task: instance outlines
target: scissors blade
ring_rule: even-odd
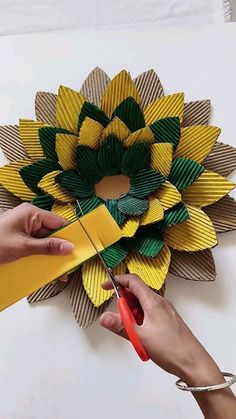
[[[108,275],[108,276],[111,281],[117,297],[119,298],[120,296],[118,288],[119,288],[115,277],[112,272],[112,270],[108,267],[101,254],[97,247],[92,238],[83,225],[78,215],[77,216],[76,208],[75,211],[76,217],[79,223],[90,242],[91,243],[105,270]],[[84,215],[83,211],[80,204],[78,200],[76,200],[78,206],[82,216]]]

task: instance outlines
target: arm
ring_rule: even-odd
[[[0,217],[0,230],[1,234],[0,249],[0,264],[13,261],[22,257],[34,254],[65,255],[71,252],[74,246],[67,241],[55,238],[42,238],[48,235],[51,231],[60,228],[67,224],[66,220],[47,211],[38,208],[30,204],[23,203],[14,209],[7,211],[2,215]]]
[[[123,287],[128,287],[130,290],[139,300],[144,312],[144,321],[142,325],[137,327],[137,332],[153,362],[169,373],[175,375],[185,382],[190,386],[203,386],[216,384],[224,382],[224,378],[215,362],[189,329],[170,302],[155,293],[150,289],[138,278],[134,275],[125,275],[116,277]],[[206,419],[232,419],[236,418],[236,399],[231,390],[228,388],[216,391],[197,393],[193,394],[205,418]],[[124,336],[123,326],[120,317],[117,313],[108,312],[101,315],[100,322],[102,326],[119,335]],[[108,282],[104,284],[104,289],[111,289],[112,285]]]

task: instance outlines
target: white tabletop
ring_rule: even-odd
[[[200,415],[191,396],[180,392],[174,388],[174,377],[169,376],[151,363],[143,364],[139,361],[128,343],[110,334],[95,324],[87,330],[80,330],[71,313],[67,291],[55,298],[30,307],[25,299],[0,314],[0,415],[2,419],[93,419],[97,418],[150,419],[181,419],[189,417],[199,419]],[[122,68],[129,69],[134,76],[151,67],[158,72],[167,93],[185,91],[187,100],[211,98],[214,109],[211,122],[222,127],[221,141],[236,146],[235,111],[236,85],[236,24],[192,29],[151,30],[95,31],[79,30],[7,37],[0,38],[0,124],[16,123],[19,117],[34,118],[34,95],[37,90],[56,91],[59,84],[64,84],[76,89],[91,69],[99,64],[111,77]],[[224,371],[236,371],[235,301],[236,289],[236,233],[228,233],[220,237],[218,247],[213,250],[218,274],[216,282],[207,284],[182,280],[175,277],[168,277],[167,296],[176,306],[180,313],[220,365]]]

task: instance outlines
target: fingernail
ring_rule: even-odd
[[[66,254],[67,254],[71,253],[74,248],[75,248],[74,244],[73,244],[69,242],[64,242],[60,244],[59,249],[60,247],[60,252]]]
[[[107,314],[104,319],[105,321],[106,326],[108,327],[112,327],[114,325],[115,321],[112,315],[108,314]]]

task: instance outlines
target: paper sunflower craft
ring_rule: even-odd
[[[210,106],[209,100],[184,103],[184,93],[178,93],[165,96],[159,78],[153,70],[148,71],[133,80],[127,72],[123,70],[111,80],[97,67],[83,83],[80,93],[61,85],[57,94],[39,92],[36,96],[36,121],[21,119],[18,126],[6,126],[0,128],[0,144],[9,163],[0,169],[0,201],[3,208],[11,208],[23,201],[28,201],[39,207],[63,216],[72,222],[75,218],[73,208],[81,215],[81,209],[85,214],[104,203],[122,229],[123,238],[103,252],[103,257],[115,273],[133,272],[139,275],[145,283],[155,290],[163,291],[168,271],[186,279],[212,281],[216,276],[211,250],[217,243],[216,233],[236,229],[236,205],[234,199],[227,195],[235,186],[225,178],[236,166],[236,149],[216,141],[221,131],[217,127],[208,125]],[[106,307],[112,296],[112,292],[102,291],[101,284],[107,277],[98,258],[92,258],[70,276],[68,283],[57,281],[42,288],[28,297],[29,302],[34,302],[54,296],[68,286],[73,313],[81,326],[86,327],[96,319]]]

